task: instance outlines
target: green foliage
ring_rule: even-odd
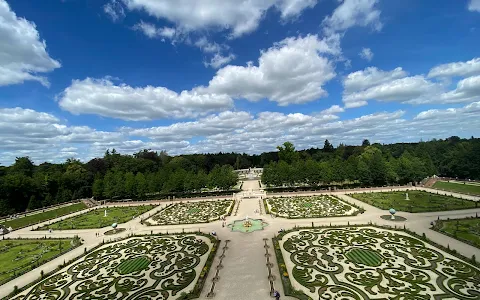
[[[165,151],[157,152],[145,149],[131,155],[121,155],[114,149],[106,151],[103,157],[95,158],[85,163],[72,159],[60,164],[43,163],[35,166],[28,157],[19,157],[11,167],[0,167],[0,216],[22,212],[26,210],[33,194],[40,207],[72,200],[94,196],[98,199],[149,198],[153,195],[180,193],[193,193],[210,188],[224,189],[235,185],[236,177],[230,173],[227,178],[217,174],[226,174],[225,170],[231,167],[240,168],[265,167],[263,182],[271,186],[298,185],[303,186],[307,185],[357,183],[364,185],[377,185],[414,182],[430,175],[476,179],[480,179],[480,139],[461,139],[456,136],[447,139],[416,143],[400,143],[387,145],[373,144],[365,141],[362,146],[351,146],[340,144],[336,149],[329,140],[319,147],[297,151],[292,143],[287,142],[278,148],[277,152],[267,152],[256,155],[233,153],[193,154],[170,157]],[[135,184],[131,181],[130,171],[135,177]],[[222,170],[216,170],[211,174],[218,164]],[[137,174],[144,174],[145,185],[141,177]]]

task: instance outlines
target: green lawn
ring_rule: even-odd
[[[32,267],[38,266],[44,263],[54,256],[64,252],[66,252],[74,248],[72,239],[64,239],[50,240],[0,240],[0,285],[32,269]]]
[[[379,208],[387,210],[393,208],[399,211],[403,211],[415,213],[418,212],[426,212],[443,211],[463,209],[474,208],[478,206],[478,203],[449,196],[433,194],[423,191],[412,190],[407,192],[410,200],[405,200],[406,191],[384,192],[365,193],[351,194],[350,196],[361,201]]]
[[[442,220],[438,222],[435,229],[439,231],[447,234],[454,237],[459,240],[468,242],[479,248],[480,248],[480,218],[467,218],[469,219],[449,220]]]
[[[82,202],[81,202],[51,210],[40,213],[37,213],[23,217],[6,221],[7,222],[0,222],[2,224],[6,227],[10,227],[10,226],[14,229],[22,228],[28,226],[43,222],[44,221],[59,217],[83,210],[88,207]]]
[[[478,185],[468,184],[449,182],[441,181],[437,181],[433,186],[433,188],[455,192],[470,194],[480,195],[480,186]]]
[[[48,225],[44,226],[36,230],[46,230],[50,229],[57,230],[84,229],[88,229],[101,228],[110,226],[114,223],[120,224],[132,220],[132,218],[140,215],[154,208],[154,205],[146,205],[144,206],[135,206],[113,207],[106,208],[107,212],[107,217],[104,216],[105,208],[101,208],[79,215]]]

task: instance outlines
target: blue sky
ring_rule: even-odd
[[[238,152],[257,153],[274,150],[277,145],[289,139],[299,148],[322,147],[325,138],[334,143],[359,144],[365,138],[382,143],[427,140],[455,135],[465,137],[478,136],[480,125],[480,0],[397,1],[373,0],[269,0],[260,1],[228,0],[94,0],[0,1],[0,53],[0,163],[9,166],[17,156],[29,155],[37,164],[46,161],[60,162],[71,156],[85,160],[102,155],[108,147],[124,153],[132,153],[142,149],[165,150],[171,154],[215,152]]]

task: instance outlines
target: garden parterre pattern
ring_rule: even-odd
[[[320,195],[316,196],[307,196],[285,197],[274,197],[265,199],[269,211],[274,214],[280,217],[293,218],[312,218],[321,217],[344,216],[356,214],[354,213],[359,210],[343,202],[337,198],[329,195]]]
[[[169,205],[145,221],[146,225],[169,225],[182,224],[205,223],[217,220],[224,216],[228,215],[233,207],[235,201],[231,200],[219,200],[215,201],[184,202]]]
[[[324,228],[294,231],[286,234],[279,243],[291,283],[295,289],[300,290],[313,299],[480,299],[480,270],[434,247],[403,232],[369,227],[346,227],[342,228]]]
[[[214,245],[208,237],[193,234],[173,235],[134,237],[102,246],[74,263],[35,285],[30,289],[19,294],[14,299],[143,299],[177,299],[183,292],[187,293],[192,290],[200,276],[205,276],[203,269],[208,256]]]

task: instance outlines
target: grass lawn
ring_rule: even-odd
[[[409,200],[405,200],[406,191],[383,192],[365,193],[351,194],[350,196],[361,201],[379,208],[387,210],[393,208],[398,211],[413,212],[411,213],[422,212],[426,212],[443,211],[463,209],[476,208],[478,204],[473,201],[465,200],[449,196],[441,195],[415,190],[408,190]]]
[[[105,208],[96,209],[83,214],[79,215],[48,225],[44,226],[36,230],[46,230],[50,229],[57,230],[84,229],[88,229],[101,228],[110,226],[114,223],[120,224],[132,220],[132,218],[140,215],[154,208],[154,205],[147,205],[143,206],[135,206],[113,207],[106,208],[107,212],[107,217],[104,216]]]
[[[480,195],[480,185],[457,183],[441,181],[437,181],[433,186],[433,188],[455,192],[470,194]]]
[[[28,271],[32,270],[32,267],[40,265],[57,255],[68,251],[74,248],[73,243],[73,239],[64,239],[50,240],[0,240],[0,284],[2,284]]]
[[[444,220],[438,221],[434,229],[440,232],[445,233],[461,241],[465,241],[479,248],[480,248],[480,218],[466,218],[468,219],[450,220]]]
[[[84,209],[88,207],[82,202],[81,202],[51,210],[40,213],[37,213],[23,217],[20,217],[16,219],[9,220],[5,222],[0,222],[2,224],[7,228],[11,226],[14,229],[22,228],[28,226],[43,222],[44,221],[55,218],[70,214]]]

